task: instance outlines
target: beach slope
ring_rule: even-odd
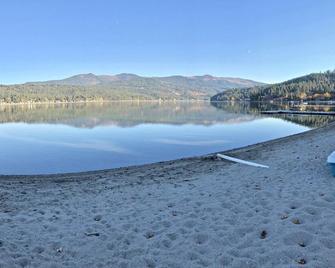
[[[326,164],[327,157],[335,148],[335,125],[331,124],[325,127],[289,137],[223,153],[235,157],[267,165],[269,169],[249,166],[218,159],[215,155],[185,159],[135,167],[85,173],[45,176],[0,176],[0,267],[244,267],[335,267],[335,180]]]

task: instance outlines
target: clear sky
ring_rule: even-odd
[[[335,68],[335,0],[329,0],[197,0],[31,0],[2,0],[0,4],[0,83],[11,83],[62,78],[79,73],[113,74],[127,72],[148,76],[171,75],[175,74],[188,75],[210,74],[220,76],[233,76],[253,79],[266,82],[276,82],[313,72],[317,72]]]

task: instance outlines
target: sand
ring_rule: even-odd
[[[134,167],[87,173],[49,176],[0,176],[0,267],[242,267],[335,267],[335,180],[326,164],[327,157],[335,147],[335,124],[286,138],[225,152],[229,155],[270,166],[266,169],[232,163],[209,156],[185,159]]]

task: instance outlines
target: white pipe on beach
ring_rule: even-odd
[[[267,168],[269,168],[269,166],[264,165],[260,164],[247,161],[232,157],[221,154],[217,154],[217,156],[221,158],[226,160],[231,161],[238,163],[244,164],[256,167]]]
[[[335,164],[335,150],[333,153],[328,156],[327,161],[329,164]]]

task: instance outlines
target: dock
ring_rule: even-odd
[[[301,115],[318,115],[331,116],[335,116],[335,112],[331,112],[317,111],[303,111],[285,110],[272,110],[270,111],[261,111],[261,114],[284,114]]]

